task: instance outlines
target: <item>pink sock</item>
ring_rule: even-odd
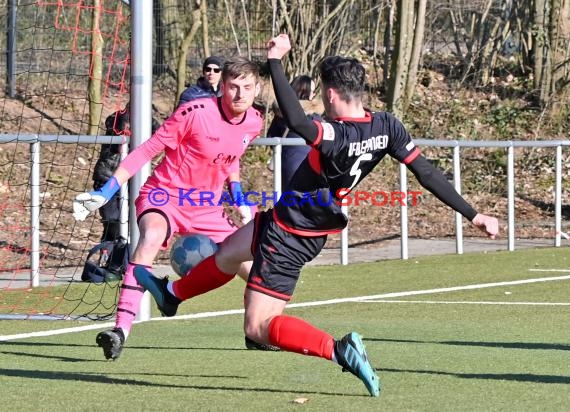
[[[134,270],[135,266],[144,266],[145,268],[152,269],[152,266],[140,265],[135,263],[129,262],[126,269],[121,287],[117,310],[115,326],[124,330],[127,334],[131,331],[132,324],[139,310],[144,290],[138,283],[134,275]]]

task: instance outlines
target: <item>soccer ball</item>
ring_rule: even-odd
[[[214,254],[218,248],[217,244],[208,237],[200,234],[192,234],[179,237],[171,247],[170,258],[171,265],[175,272],[181,277],[185,276],[192,268],[206,258]]]

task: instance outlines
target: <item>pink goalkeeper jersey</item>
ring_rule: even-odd
[[[170,116],[147,142],[140,147],[149,144],[146,153],[155,152],[153,156],[164,150],[165,156],[147,180],[140,192],[146,192],[154,187],[167,190],[171,197],[178,198],[180,193],[194,200],[204,199],[204,191],[216,204],[220,198],[224,184],[230,173],[239,171],[239,159],[248,146],[260,133],[263,121],[260,112],[253,108],[249,108],[242,120],[228,119],[223,112],[218,97],[193,100],[182,105]]]

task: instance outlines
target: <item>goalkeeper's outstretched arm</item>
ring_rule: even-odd
[[[73,203],[73,215],[76,220],[83,221],[92,212],[106,204],[121,187],[125,183],[146,163],[159,153],[163,151],[165,146],[160,139],[152,137],[133,151],[121,162],[111,178],[98,190],[79,194],[75,199]]]

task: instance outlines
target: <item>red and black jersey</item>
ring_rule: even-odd
[[[310,236],[334,233],[342,230],[347,224],[348,219],[341,211],[340,200],[374,169],[377,164],[387,155],[405,164],[412,162],[420,153],[400,121],[387,112],[367,112],[364,118],[341,118],[330,122],[315,121],[318,131],[317,137],[312,144],[312,150],[293,176],[288,191],[283,193],[274,210],[275,220],[284,230],[301,235]]]
[[[308,120],[288,82],[279,59],[267,59],[278,104],[289,127],[305,139],[313,147],[292,178],[288,192],[283,193],[273,212],[274,221],[284,230],[304,236],[324,235],[342,230],[347,225],[347,218],[342,212],[339,204],[345,189],[352,190],[364,177],[368,175],[384,156],[388,155],[405,164],[421,185],[432,193],[441,201],[471,221],[478,212],[458,193],[441,172],[423,157],[400,121],[387,112],[376,113],[366,112],[363,118],[343,118],[328,122]]]

